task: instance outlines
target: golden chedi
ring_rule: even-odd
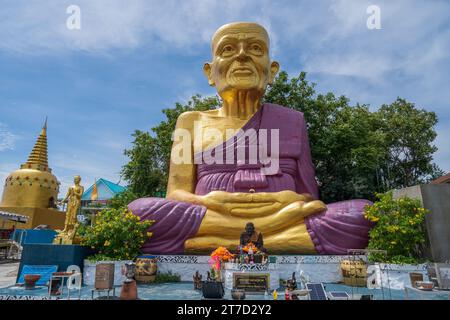
[[[56,203],[60,184],[56,177],[52,172],[48,165],[47,136],[47,124],[46,121],[33,149],[26,163],[21,165],[20,169],[13,172],[7,177],[5,181],[2,199],[0,205],[0,210],[29,216],[29,220],[22,228],[32,228],[41,225],[49,225],[52,229],[62,227],[64,224],[65,215],[57,210]]]

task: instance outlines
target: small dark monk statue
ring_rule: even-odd
[[[197,290],[201,290],[202,286],[202,275],[198,273],[200,272],[197,270],[194,275],[193,277],[194,283],[194,289]]]
[[[295,275],[295,271],[294,273],[293,271],[292,278],[287,280],[287,289],[291,291],[297,289],[297,284]]]
[[[249,244],[249,243],[253,243],[260,251],[265,252],[265,250],[263,246],[263,237],[261,233],[256,230],[255,229],[254,224],[250,222],[248,222],[245,228],[245,232],[242,233],[240,237],[240,244],[241,246],[245,246]]]

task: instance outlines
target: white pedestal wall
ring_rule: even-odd
[[[310,282],[337,283],[344,281],[340,269],[340,262],[349,258],[348,256],[326,255],[304,256],[276,256],[277,260],[276,275],[271,276],[271,287],[276,286],[280,279],[285,280],[290,278],[295,271],[298,280],[301,272]],[[373,288],[380,288],[381,285],[386,288],[390,285],[391,289],[403,290],[405,285],[410,285],[409,272],[419,272],[424,274],[424,280],[428,280],[425,264],[411,265],[380,264],[369,267],[368,274],[369,280],[375,279],[375,283],[369,286]],[[158,272],[165,273],[169,272],[180,275],[182,281],[193,281],[193,275],[197,270],[201,273],[205,281],[207,272],[211,268],[208,262],[211,258],[207,256],[179,255],[156,255],[158,262]],[[95,280],[95,268],[96,264],[105,262],[92,263],[85,260],[83,276],[83,283],[86,285],[93,285]],[[115,263],[115,279],[114,284],[118,286],[122,284],[125,278],[121,273],[121,268],[127,261],[107,261]],[[224,270],[223,274],[225,282],[228,277],[233,277]]]
[[[95,282],[95,277],[96,265],[102,263],[114,263],[115,267],[114,272],[114,286],[121,286],[126,278],[122,273],[122,267],[128,262],[133,262],[131,261],[107,261],[91,262],[85,259],[84,263],[83,278],[83,284],[86,285],[93,286]]]
[[[346,256],[316,255],[318,256],[275,256],[277,259],[277,267],[280,279],[287,279],[291,277],[293,272],[296,272],[297,278],[301,271],[309,278],[311,282],[338,282],[342,281],[342,276],[340,270],[340,262],[349,258]],[[193,274],[198,270],[205,279],[207,271],[211,268],[208,262],[211,258],[207,256],[174,255],[157,255],[158,263],[158,272],[169,272],[176,273],[181,276],[181,281],[193,281]]]

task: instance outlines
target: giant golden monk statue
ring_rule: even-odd
[[[151,229],[154,236],[143,245],[143,252],[157,254],[209,253],[220,245],[233,249],[239,244],[241,234],[248,222],[252,222],[256,229],[264,235],[264,247],[271,253],[291,254],[296,253],[343,254],[350,248],[364,248],[367,244],[367,239],[370,223],[362,217],[364,206],[371,202],[364,200],[351,200],[327,205],[318,199],[318,189],[314,174],[305,120],[302,113],[282,106],[261,102],[267,85],[271,84],[279,69],[279,63],[270,60],[269,49],[269,36],[263,27],[255,23],[238,22],[225,25],[217,30],[212,39],[212,61],[204,65],[203,70],[210,85],[215,87],[223,102],[222,106],[217,110],[185,112],[179,117],[174,135],[167,195],[167,199],[153,198],[141,198],[129,204],[129,209],[143,219],[156,220]]]

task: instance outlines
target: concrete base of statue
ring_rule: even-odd
[[[26,265],[36,266],[43,265],[54,265],[58,266],[58,271],[66,271],[68,266],[73,265],[79,266],[81,271],[83,271],[83,261],[87,255],[93,254],[91,249],[78,245],[65,245],[43,244],[24,244],[18,273],[18,277],[20,276],[23,266]]]
[[[298,276],[301,271],[309,278],[311,282],[323,282],[334,283],[343,281],[340,269],[340,262],[349,258],[345,255],[340,256],[336,255],[277,255],[276,257],[276,268],[279,274],[279,278],[284,280],[291,278],[293,271]],[[165,273],[169,272],[181,275],[181,281],[193,281],[193,276],[197,270],[201,273],[206,280],[206,274],[211,268],[208,262],[211,258],[208,256],[182,255],[154,255],[158,262],[158,272]]]
[[[271,285],[275,286],[275,279],[286,280],[291,278],[293,272],[296,272],[297,281],[299,280],[300,272],[311,282],[334,283],[341,283],[344,281],[341,270],[340,264],[342,260],[348,260],[350,256],[344,255],[279,255],[272,257],[276,257],[276,263],[272,264],[272,270],[276,270],[277,274],[273,273],[271,281]],[[208,262],[211,258],[207,256],[181,255],[156,255],[152,257],[157,258],[158,272],[165,273],[169,272],[181,275],[181,281],[193,281],[193,276],[197,270],[205,280],[207,272],[211,267]],[[423,274],[425,279],[427,279],[426,264],[412,265],[381,264],[373,267],[372,276],[376,280],[372,287],[379,288],[381,284],[386,288],[390,285],[391,289],[402,290],[405,285],[410,285],[409,272],[419,272]],[[354,259],[365,259],[365,256],[358,256]],[[226,282],[226,270],[224,270],[223,278]]]

